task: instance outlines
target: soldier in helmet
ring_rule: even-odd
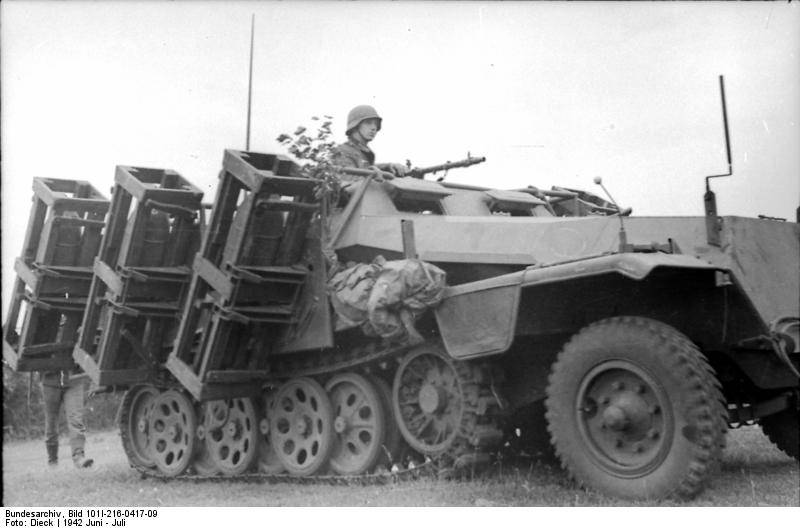
[[[377,133],[381,129],[382,119],[374,108],[368,105],[359,105],[350,110],[347,120],[347,128],[346,132],[348,140],[335,148],[332,162],[343,167],[370,168],[374,167],[397,176],[404,176],[407,171],[404,165],[393,163],[387,163],[375,164],[375,153],[369,148],[368,143],[374,139]]]

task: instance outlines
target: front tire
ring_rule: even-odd
[[[653,499],[676,495],[686,497],[694,496],[702,489],[719,459],[726,429],[726,408],[715,376],[705,358],[691,341],[673,328],[654,320],[637,317],[618,317],[600,321],[585,328],[575,335],[559,355],[552,369],[547,390],[547,419],[553,445],[563,466],[580,484],[613,496],[634,499]]]

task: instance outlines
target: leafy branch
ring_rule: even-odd
[[[321,120],[318,116],[312,116],[311,120],[315,123],[309,127],[299,125],[292,134],[281,134],[275,139],[282,145],[298,160],[300,167],[300,172],[303,176],[319,181],[315,192],[317,198],[329,197],[332,203],[337,203],[341,187],[340,179],[341,175],[332,163],[334,151],[336,144],[331,138],[332,134],[331,127],[333,118],[325,114]]]

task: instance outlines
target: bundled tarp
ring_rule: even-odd
[[[434,265],[415,259],[388,261],[379,255],[372,263],[353,265],[335,274],[328,282],[330,298],[337,317],[336,330],[359,326],[368,336],[378,336],[391,340],[416,342],[423,340],[413,327],[413,322],[429,307],[434,307],[441,301],[446,283],[446,273]]]

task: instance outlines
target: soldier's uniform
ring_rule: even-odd
[[[367,168],[375,164],[375,154],[367,145],[357,143],[351,139],[335,147],[334,156],[334,164],[346,167]]]
[[[333,160],[334,165],[364,169],[368,168],[374,165],[375,161],[375,153],[365,144],[361,144],[349,139],[349,140],[337,146],[333,152]],[[342,173],[341,178],[342,182],[351,182],[358,181],[361,177],[354,175],[350,175],[346,173]]]
[[[58,416],[63,402],[69,434],[69,440],[73,462],[78,468],[85,468],[92,465],[93,460],[86,458],[84,453],[85,441],[84,408],[84,393],[89,380],[88,375],[84,373],[65,371],[48,371],[41,374],[45,420],[45,442],[48,455],[48,464],[53,465],[57,464],[58,456]]]

